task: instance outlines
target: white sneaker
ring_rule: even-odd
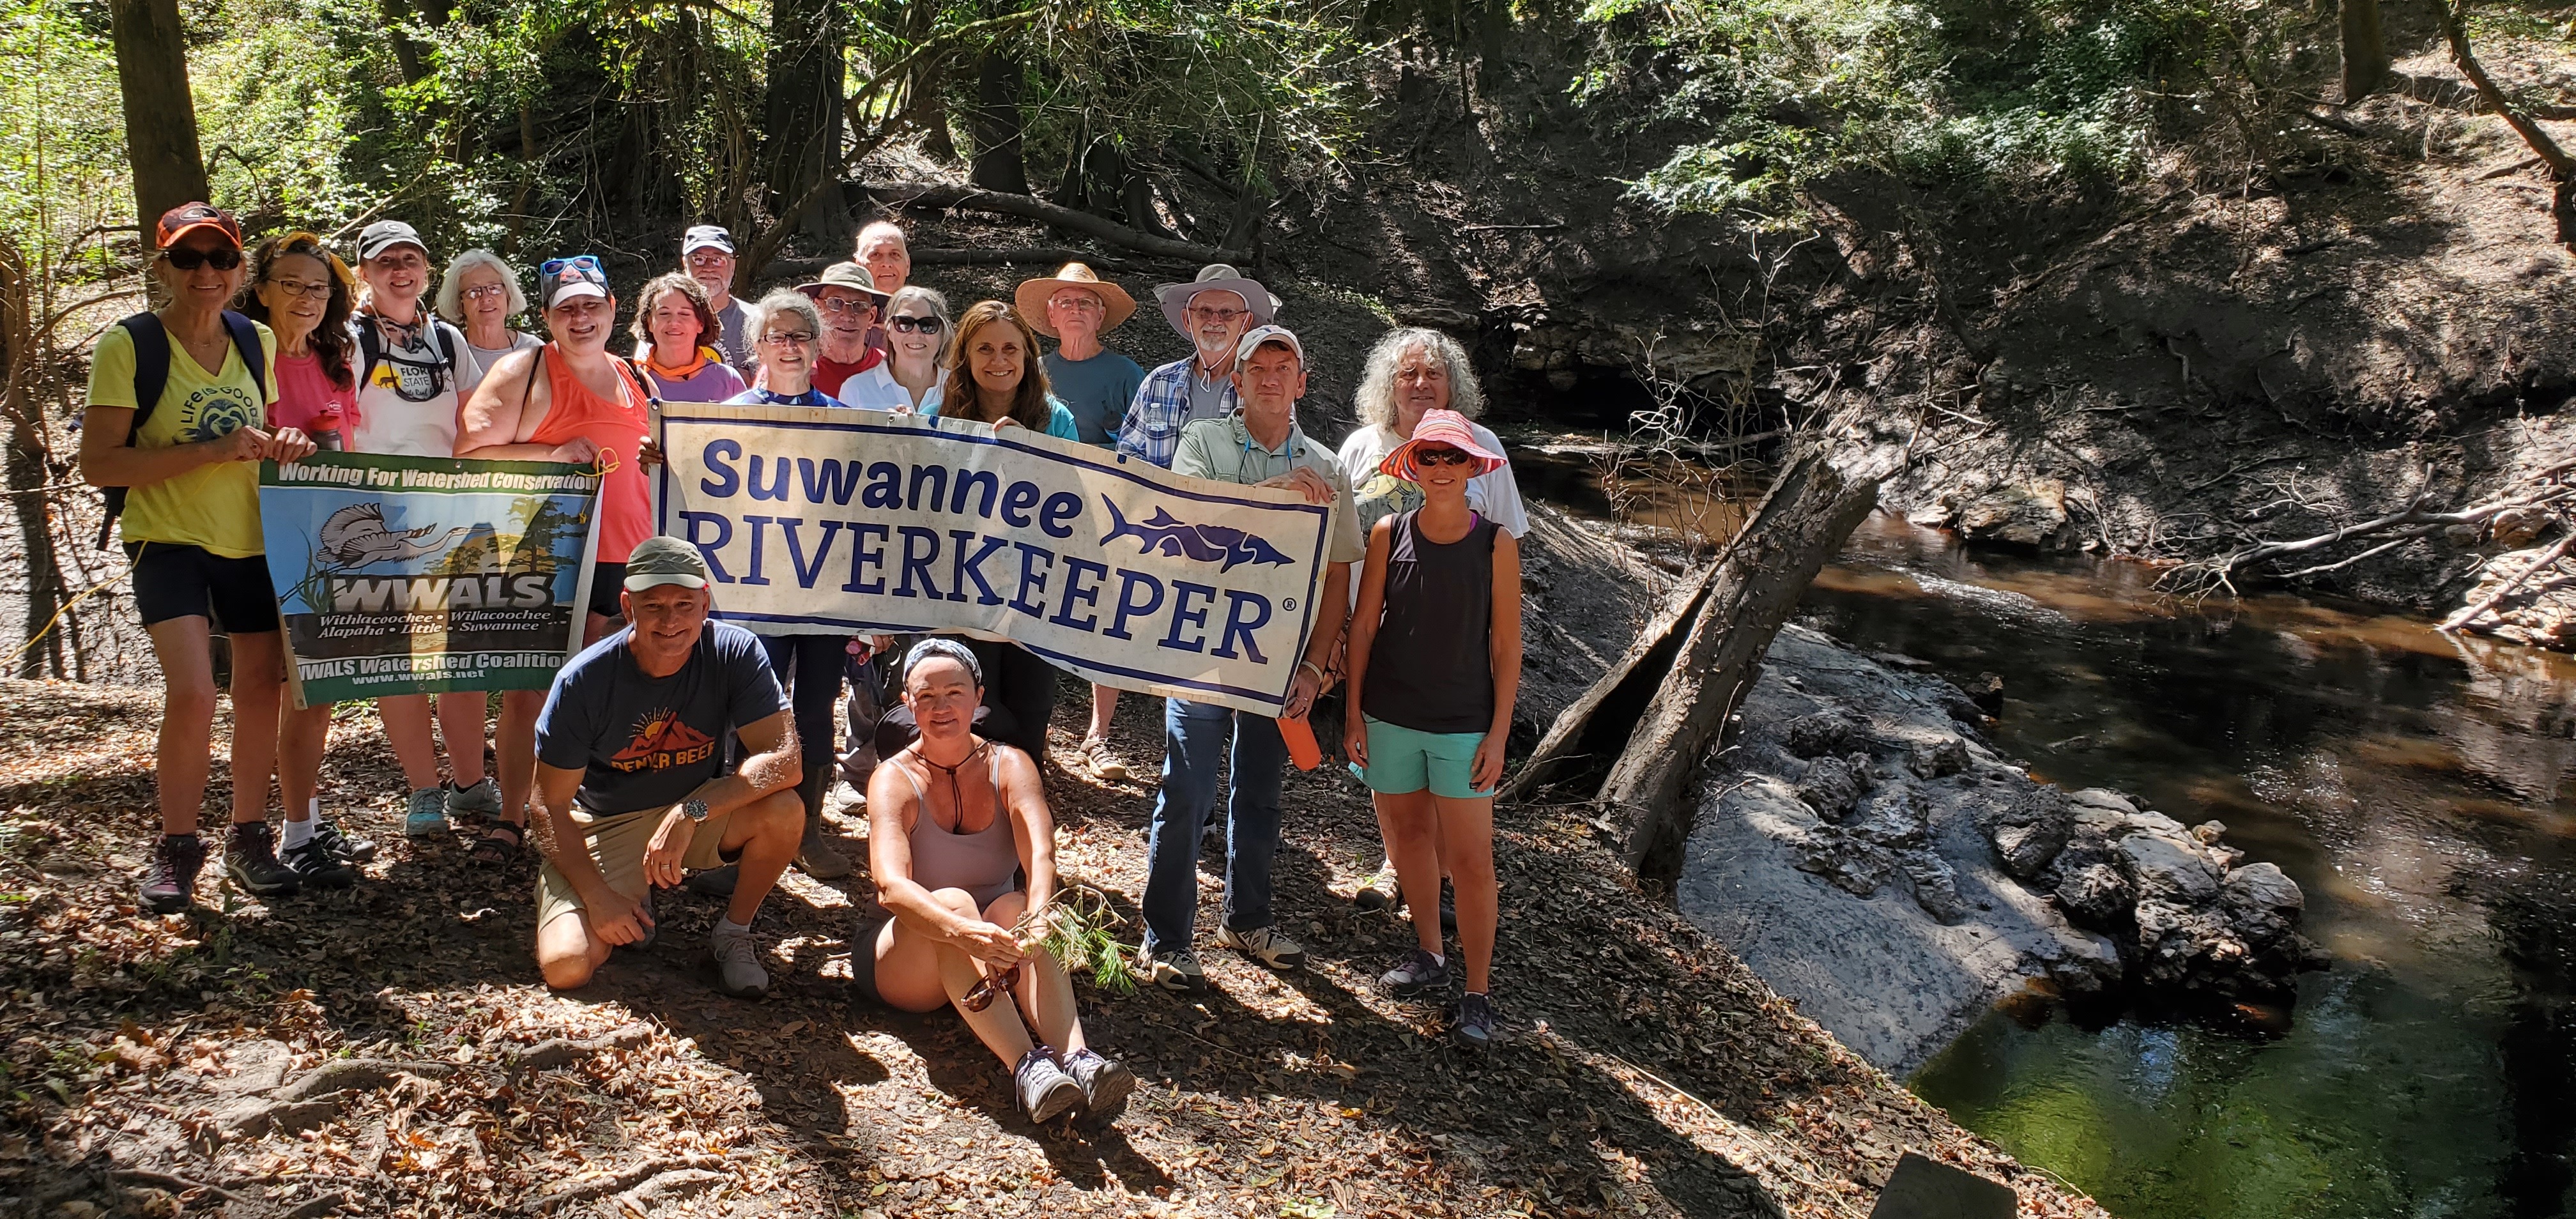
[[[1205,987],[1204,970],[1194,952],[1184,949],[1157,952],[1150,949],[1140,949],[1136,958],[1136,969],[1152,984],[1172,991],[1194,991]]]
[[[1276,931],[1275,927],[1263,927],[1242,931],[1221,927],[1217,938],[1221,945],[1236,949],[1275,970],[1283,970],[1301,967],[1306,961],[1306,952],[1300,944]]]
[[[719,975],[719,988],[729,995],[757,998],[765,995],[770,979],[760,963],[753,937],[747,933],[729,934],[719,931],[709,936],[710,953]]]

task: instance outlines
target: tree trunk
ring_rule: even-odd
[[[183,203],[206,199],[210,189],[200,147],[185,54],[184,35],[176,0],[110,0],[110,16],[139,221],[148,247],[157,217]]]
[[[427,69],[419,46],[411,40],[406,31],[412,15],[403,0],[379,0],[379,10],[386,27],[399,72],[406,84],[417,84],[425,77]]]
[[[899,206],[968,210],[1033,219],[1066,231],[1159,257],[1195,262],[1240,262],[1250,258],[1251,250],[1233,247],[1220,248],[1150,235],[1086,212],[1063,207],[1023,194],[1006,194],[947,184],[892,183],[859,186],[872,198]]]
[[[837,174],[842,138],[844,76],[840,8],[833,0],[773,0],[768,67],[766,180],[774,207],[801,198],[829,174]],[[836,209],[827,198],[804,214],[810,220],[818,216],[826,227]]]
[[[34,323],[36,297],[30,267],[20,246],[0,233],[0,422],[6,422],[5,452],[0,452],[0,476],[4,476],[28,571],[22,644],[50,625],[67,594],[50,527],[52,514],[44,487],[53,481],[41,422],[43,407],[36,391]],[[22,678],[73,676],[65,660],[62,633],[24,652],[13,675]]]
[[[2390,78],[2392,64],[2383,39],[2378,0],[2341,0],[2340,20],[2343,104],[2350,106],[2380,89]]]
[[[975,149],[969,179],[973,186],[986,190],[1026,196],[1030,194],[1022,152],[1023,119],[1020,109],[1023,70],[1015,57],[990,47],[980,55],[976,104],[969,118]]]

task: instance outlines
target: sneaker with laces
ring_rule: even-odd
[[[1354,903],[1360,910],[1373,911],[1393,909],[1401,903],[1402,898],[1400,885],[1392,863],[1382,863],[1379,870],[1362,879],[1354,897]]]
[[[446,792],[443,786],[415,789],[408,798],[404,826],[404,835],[416,838],[441,836],[451,829],[446,814]]]
[[[232,880],[251,895],[265,898],[293,895],[301,889],[300,876],[276,858],[271,827],[265,822],[235,823],[231,831],[225,857],[225,871]]]
[[[1086,1047],[1062,1058],[1061,1067],[1079,1086],[1086,1109],[1086,1120],[1099,1124],[1107,1124],[1123,1113],[1136,1082],[1132,1072],[1116,1061],[1105,1058]]]
[[[1381,985],[1395,998],[1409,999],[1436,989],[1445,990],[1449,979],[1445,964],[1426,951],[1417,947],[1410,950],[1396,966],[1380,977]]]
[[[1038,1045],[1024,1055],[1012,1074],[1018,1102],[1033,1123],[1043,1124],[1061,1115],[1084,1100],[1084,1093],[1080,1085],[1058,1065],[1049,1047]]]
[[[719,989],[736,997],[757,998],[765,995],[770,978],[760,963],[755,943],[748,933],[727,934],[720,929],[709,938],[710,954],[719,976]]]
[[[1205,987],[1204,970],[1194,952],[1186,948],[1159,951],[1149,946],[1139,950],[1136,957],[1136,969],[1148,981],[1167,990],[1187,992]]]
[[[153,914],[167,914],[185,911],[192,905],[195,879],[203,864],[206,852],[201,838],[194,833],[181,835],[166,834],[161,837],[147,866],[140,887],[140,903]]]
[[[1462,1047],[1475,1050],[1489,1049],[1496,1039],[1497,1016],[1487,994],[1468,992],[1461,997],[1452,1029],[1453,1040]]]
[[[1231,928],[1221,928],[1217,937],[1220,944],[1238,950],[1274,970],[1285,970],[1301,967],[1307,958],[1304,948],[1272,927],[1262,927],[1239,931]]]
[[[484,820],[498,819],[501,809],[501,797],[492,779],[488,776],[471,785],[461,788],[450,786],[445,793],[445,814],[452,821],[469,823]]]
[[[317,819],[312,839],[323,844],[328,851],[353,864],[363,864],[371,861],[377,853],[377,844],[370,839],[343,834],[334,823],[326,819]]]
[[[332,851],[318,835],[297,846],[288,848],[278,854],[280,862],[297,877],[301,885],[319,888],[348,888],[358,880],[358,871],[342,857]]]

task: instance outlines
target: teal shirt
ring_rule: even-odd
[[[1073,441],[1081,440],[1075,417],[1065,404],[1051,393],[1048,397],[1050,416],[1045,432],[1050,436]],[[924,399],[919,412],[926,417],[937,418],[941,409],[941,387],[934,386]]]
[[[1054,351],[1041,358],[1053,392],[1071,410],[1083,443],[1113,447],[1116,431],[1142,383],[1145,372],[1136,362],[1116,352],[1105,351],[1087,360],[1073,361]]]

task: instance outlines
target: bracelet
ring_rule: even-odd
[[[1324,684],[1327,680],[1327,676],[1321,668],[1310,660],[1300,660],[1300,668],[1313,672],[1319,685]]]

